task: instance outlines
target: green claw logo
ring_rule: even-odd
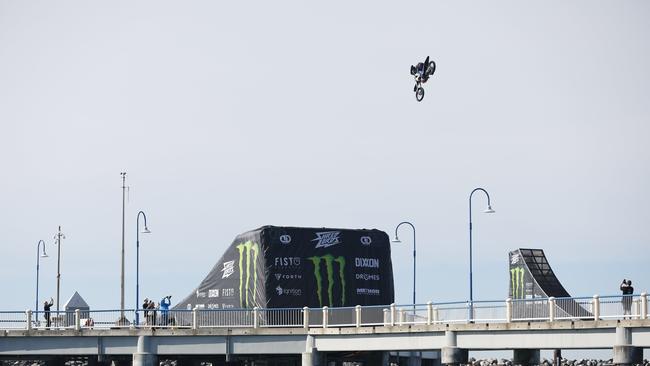
[[[514,268],[510,269],[511,284],[512,294],[513,298],[517,299],[524,298],[524,267]]]
[[[239,288],[240,306],[248,308],[249,306],[249,291],[251,259],[251,250],[253,253],[253,290],[253,302],[256,293],[257,277],[257,259],[260,251],[258,244],[251,241],[246,242],[236,246],[239,252]],[[244,267],[246,276],[244,287]],[[245,300],[244,297],[244,289],[245,291]],[[243,256],[245,251],[245,257]],[[245,260],[245,266],[243,265]]]
[[[323,279],[321,273],[321,261],[324,262],[326,271],[328,284],[327,293],[330,307],[334,306],[333,296],[334,284],[334,262],[338,263],[339,271],[339,279],[341,283],[341,306],[345,306],[346,300],[345,296],[346,292],[346,287],[344,273],[346,259],[343,256],[335,257],[330,254],[322,256],[315,256],[307,258],[307,259],[311,260],[314,266],[314,274],[317,285],[317,294],[320,306],[323,307]]]

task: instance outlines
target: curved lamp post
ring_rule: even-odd
[[[36,277],[36,298],[35,303],[36,321],[38,321],[38,309],[39,289],[39,277],[40,259],[41,257],[45,258],[48,257],[48,256],[45,250],[45,241],[40,239],[37,245],[37,254]],[[40,247],[42,243],[43,244],[42,255],[39,255],[40,251]]]
[[[395,239],[392,241],[395,243],[401,243],[398,236],[398,230],[400,226],[404,224],[408,225],[412,228],[413,232],[413,304],[416,305],[416,231],[414,225],[407,221],[405,221],[398,224],[395,229]]]
[[[475,192],[480,191],[484,193],[487,197],[487,208],[482,212],[487,213],[495,213],[491,206],[490,197],[488,193],[485,189],[481,188],[476,188],[470,193],[469,200],[469,297],[470,295],[469,303],[469,320],[471,321],[473,318],[473,288],[472,265],[473,261],[472,252],[472,197]]]
[[[139,324],[139,311],[138,313],[139,307],[139,235],[140,231],[139,228],[140,216],[142,216],[144,220],[144,228],[142,233],[150,233],[150,232],[147,226],[147,222],[145,213],[143,211],[139,211],[136,222],[136,301],[134,309],[135,309],[136,318],[135,322],[137,327]]]

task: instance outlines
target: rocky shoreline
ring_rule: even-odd
[[[605,366],[614,365],[613,359],[601,360],[603,359],[570,359],[562,358],[560,362],[560,366]],[[490,359],[478,359],[470,358],[468,365],[473,366],[515,366],[511,359],[498,359],[494,358]],[[554,366],[553,360],[549,360],[545,358],[540,361],[540,366]],[[650,361],[646,359],[642,363],[637,365],[644,366],[650,366]]]

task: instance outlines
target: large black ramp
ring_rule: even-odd
[[[573,317],[586,318],[593,317],[593,314],[573,299],[567,299],[571,296],[562,285],[551,268],[543,250],[537,249],[520,248],[509,252],[509,271],[510,275],[509,292],[509,297],[515,300],[513,307],[513,318],[548,317],[548,306],[542,303],[536,304],[530,301],[524,302],[517,302],[518,299],[530,299],[556,297],[556,317]]]
[[[260,308],[345,307],[359,305],[387,305],[394,301],[393,277],[389,236],[384,232],[376,229],[365,230],[265,226],[237,236],[197,288],[180,302],[174,309],[209,309]]]

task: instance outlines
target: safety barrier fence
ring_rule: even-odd
[[[446,324],[455,323],[491,323],[582,320],[637,319],[648,319],[648,294],[637,295],[596,296],[590,297],[510,299],[498,301],[451,302],[419,304],[321,308],[215,309],[196,308],[192,310],[80,310],[61,312],[25,311],[0,311],[0,329],[8,330],[17,329],[37,330],[56,329],[76,329],[163,328],[277,328],[281,327],[296,328],[323,328]]]

